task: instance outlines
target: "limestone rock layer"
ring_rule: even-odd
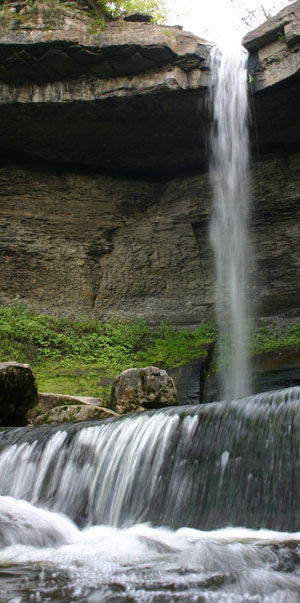
[[[208,226],[211,208],[209,179],[206,173],[157,181],[127,180],[108,176],[80,174],[74,172],[52,173],[9,166],[0,168],[1,205],[0,209],[1,303],[12,303],[16,298],[36,309],[63,314],[93,313],[104,319],[116,316],[129,318],[140,316],[151,322],[169,319],[179,324],[196,323],[213,313],[213,287],[212,254],[208,238]],[[296,307],[300,300],[300,218],[299,213],[300,169],[300,154],[283,158],[278,157],[266,158],[254,167],[255,175],[253,195],[252,237],[256,251],[256,257],[251,294],[256,301],[259,314],[277,311],[285,307]]]

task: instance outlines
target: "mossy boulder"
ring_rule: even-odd
[[[166,371],[156,367],[152,366],[143,368],[135,368],[127,369],[117,376],[113,385],[109,406],[113,410],[120,414],[126,414],[153,408],[159,408],[178,404],[178,398],[176,389],[172,378],[168,375]]]

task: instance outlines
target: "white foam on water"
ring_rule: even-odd
[[[181,601],[194,601],[197,593],[202,596],[204,601],[217,601],[232,602],[247,601],[268,603],[282,601],[293,603],[299,602],[300,584],[300,575],[277,571],[278,559],[277,547],[293,546],[299,549],[300,533],[285,533],[268,530],[256,530],[229,527],[208,532],[184,527],[174,531],[165,527],[153,527],[149,524],[139,524],[124,529],[108,526],[92,526],[80,531],[66,516],[38,508],[24,501],[0,496],[0,527],[6,526],[10,537],[0,551],[0,567],[21,566],[39,567],[39,593],[47,592],[47,580],[55,580],[62,575],[71,600],[103,600],[113,594],[116,582],[121,590],[120,601],[131,595],[134,601],[150,601],[160,595],[164,601],[177,600],[177,591]],[[174,590],[170,595],[171,583]]]

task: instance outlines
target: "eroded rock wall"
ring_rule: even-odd
[[[37,310],[62,314],[93,313],[102,318],[142,316],[149,322],[171,320],[178,324],[193,324],[213,313],[213,263],[208,231],[211,207],[211,193],[207,173],[155,180],[133,180],[71,172],[49,172],[11,166],[0,169],[1,200],[0,213],[0,243],[1,265],[0,277],[1,303],[12,303],[17,297]],[[300,301],[300,154],[286,157],[269,157],[253,165],[253,198],[252,235],[256,257],[251,294],[261,315],[279,311],[284,307],[296,307]]]

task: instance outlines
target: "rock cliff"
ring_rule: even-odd
[[[119,21],[107,24],[104,29],[99,26],[93,31],[94,25],[90,18],[73,9],[54,11],[46,4],[38,4],[38,13],[5,13],[0,22],[0,49],[1,149],[5,156],[9,152],[66,164],[95,167],[107,171],[161,172],[165,170],[198,165],[205,153],[203,129],[207,120],[194,117],[205,111],[205,91],[208,79],[205,62],[209,53],[210,45],[177,27],[157,26],[141,22]]]
[[[0,207],[1,303],[12,303],[17,297],[37,310],[71,314],[79,312],[93,313],[102,318],[144,316],[150,323],[166,319],[181,324],[196,323],[212,314],[213,294],[212,256],[208,239],[211,193],[207,172],[206,136],[209,120],[206,93],[210,75],[207,61],[210,45],[177,27],[155,26],[148,23],[116,22],[94,32],[91,20],[70,8],[53,17],[46,6],[35,15],[11,11],[0,12],[0,103],[1,203]],[[300,306],[299,151],[300,126],[299,119],[299,44],[297,36],[286,39],[284,49],[273,59],[265,60],[263,48],[275,42],[256,32],[243,42],[249,49],[252,74],[253,150],[253,210],[252,231],[257,257],[255,284],[251,293],[256,299],[259,314],[270,313]],[[292,23],[295,32],[299,23],[298,2],[285,10],[283,29]],[[290,60],[296,67],[280,76],[270,76]]]
[[[247,34],[243,40],[243,44],[249,52],[249,66],[252,77],[252,82],[251,86],[254,98],[253,125],[253,140],[255,136],[261,152],[277,149],[284,153],[289,153],[299,147],[300,133],[300,119],[299,115],[300,93],[299,77],[300,73],[300,4],[299,0],[284,9],[253,31]]]

